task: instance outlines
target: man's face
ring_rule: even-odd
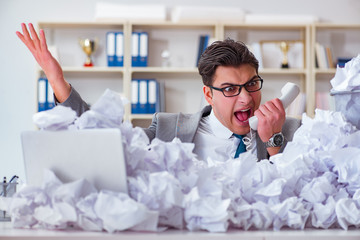
[[[231,97],[225,97],[221,91],[211,90],[209,86],[204,86],[203,89],[206,100],[211,105],[215,115],[222,124],[234,133],[241,135],[247,134],[250,130],[248,119],[254,115],[254,111],[258,109],[261,101],[261,91],[251,92],[249,94],[243,86],[239,95]],[[257,75],[255,68],[248,64],[247,64],[236,67],[228,66],[221,66],[217,67],[212,85],[213,87],[222,88],[232,85],[242,85],[254,79]]]

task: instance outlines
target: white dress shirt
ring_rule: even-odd
[[[239,139],[233,136],[233,133],[218,120],[212,110],[209,116],[203,117],[200,121],[199,126],[195,135],[194,141],[195,145],[194,152],[200,160],[207,160],[209,156],[212,160],[226,160],[234,157],[237,148],[239,144]],[[251,143],[247,150],[256,150],[256,145],[255,137],[252,137]],[[254,136],[254,135],[253,131],[246,136]]]

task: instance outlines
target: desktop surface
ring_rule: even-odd
[[[229,240],[233,239],[240,240],[283,240],[287,239],[296,240],[333,240],[337,239],[346,240],[360,240],[360,229],[351,228],[347,231],[342,229],[307,229],[303,230],[283,229],[279,231],[266,230],[264,231],[256,230],[250,231],[246,231],[239,229],[231,229],[225,233],[212,233],[205,231],[199,231],[191,232],[187,230],[180,230],[170,229],[159,233],[147,232],[138,232],[128,231],[112,233],[102,232],[92,232],[73,230],[56,230],[34,229],[17,229],[13,228],[11,222],[0,222],[0,239],[60,239],[74,239],[78,240],[87,239],[110,239],[133,240],[138,240],[142,239],[151,240],[170,240],[196,240],[200,239]]]

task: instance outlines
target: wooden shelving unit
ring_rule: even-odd
[[[336,69],[316,69],[315,64],[315,42],[323,41],[334,32],[338,35],[352,33],[360,39],[359,33],[360,25],[310,24],[255,24],[229,23],[223,24],[215,22],[184,23],[131,21],[133,22],[39,22],[38,27],[44,29],[48,40],[48,45],[56,45],[60,56],[60,62],[63,68],[66,78],[69,82],[76,81],[86,85],[84,78],[90,77],[93,82],[99,81],[99,87],[103,81],[102,76],[107,76],[104,84],[111,82],[126,98],[131,99],[131,79],[144,77],[155,78],[166,83],[167,96],[166,100],[167,106],[165,111],[174,112],[194,112],[200,109],[201,90],[202,82],[195,64],[197,53],[199,34],[209,34],[212,38],[220,40],[228,37],[245,42],[250,45],[254,42],[265,41],[295,40],[303,42],[303,67],[286,69],[270,67],[259,68],[259,73],[266,81],[263,91],[263,99],[279,97],[281,86],[288,81],[293,81],[301,85],[301,90],[306,96],[306,112],[309,116],[313,116],[316,105],[315,96],[318,83],[316,79],[320,76],[333,76]],[[107,32],[114,30],[124,32],[124,67],[106,67],[105,38]],[[147,31],[149,35],[149,46],[148,67],[131,67],[131,33],[138,30]],[[89,68],[82,67],[82,62],[85,56],[77,43],[77,39],[86,36],[95,36],[99,38],[99,51],[94,55],[95,67]],[[139,120],[149,121],[152,116],[144,114],[131,114],[131,109],[128,105],[125,110],[125,119],[130,121]],[[172,64],[168,67],[162,67],[160,53],[167,48],[172,55]],[[98,92],[87,93],[100,96],[102,89],[98,87]],[[340,54],[337,47],[334,52],[336,58]],[[360,52],[360,44],[354,54]],[[79,93],[84,94],[80,85]],[[195,106],[193,102],[199,102],[199,106]],[[38,69],[39,77],[43,72]],[[83,80],[77,81],[77,77]],[[112,86],[103,86],[107,88]]]

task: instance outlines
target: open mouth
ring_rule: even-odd
[[[236,112],[234,114],[237,119],[242,122],[248,122],[249,117],[250,119],[251,114],[251,110],[249,107],[248,109],[244,109]]]

